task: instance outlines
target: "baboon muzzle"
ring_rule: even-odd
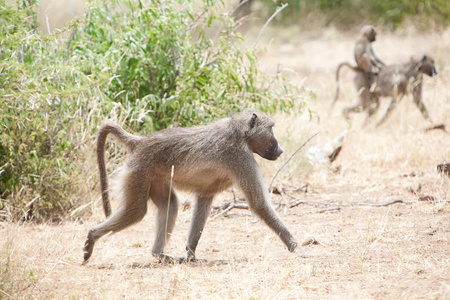
[[[284,151],[284,149],[278,144],[273,156],[274,156],[274,159],[272,160],[276,160]]]

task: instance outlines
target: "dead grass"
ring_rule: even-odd
[[[142,222],[120,233],[103,238],[97,244],[90,262],[82,267],[82,249],[88,229],[103,219],[100,203],[94,204],[95,215],[84,223],[66,223],[60,226],[0,224],[0,299],[291,299],[450,299],[450,202],[450,179],[436,173],[436,164],[450,159],[450,134],[437,130],[425,133],[423,129],[431,125],[421,117],[410,98],[406,98],[382,128],[361,128],[362,116],[352,116],[351,131],[338,158],[331,167],[310,165],[303,156],[304,150],[281,172],[274,185],[285,190],[284,196],[273,196],[273,204],[280,205],[279,213],[301,242],[313,237],[320,244],[302,247],[316,257],[305,259],[288,252],[278,238],[260,221],[248,211],[232,210],[227,215],[209,220],[198,248],[198,256],[209,260],[209,264],[159,265],[150,254],[153,238],[154,215],[150,212]],[[290,44],[278,44],[276,39],[262,56],[262,67],[269,73],[275,71],[278,63],[290,69],[288,73],[294,82],[303,83],[315,92],[317,99],[309,104],[315,112],[312,122],[305,114],[293,116],[277,116],[276,134],[289,154],[315,132],[321,132],[308,146],[327,141],[350,126],[340,115],[341,109],[352,101],[351,74],[344,75],[341,99],[334,111],[328,110],[334,91],[334,70],[341,60],[351,60],[353,38],[332,29],[315,36],[300,33],[292,35]],[[450,129],[449,68],[450,34],[449,30],[424,36],[411,32],[393,34],[381,31],[375,47],[378,55],[388,63],[405,60],[404,56],[425,49],[435,56],[440,74],[435,79],[426,78],[424,90],[425,102],[435,123],[443,123]],[[191,210],[180,211],[176,229],[166,251],[182,256],[189,225]],[[339,209],[318,214],[321,209],[359,202],[381,203],[399,199],[413,202],[382,207],[360,206],[343,206]],[[267,183],[288,155],[275,162],[260,161]],[[408,191],[411,186],[417,187],[420,182],[420,194],[433,196],[436,201],[418,201],[418,196]],[[233,199],[230,191],[215,200],[217,206]],[[304,204],[289,208],[296,198],[316,205]],[[308,182],[308,193],[295,190]]]

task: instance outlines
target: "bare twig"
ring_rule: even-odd
[[[263,32],[268,25],[275,17],[278,14],[285,8],[289,5],[286,3],[281,6],[282,7],[277,7],[276,11],[275,12],[266,22],[262,28],[254,42],[253,47],[256,48],[256,45],[260,38]]]
[[[168,239],[167,238],[168,232],[168,222],[170,210],[170,204],[172,191],[172,187],[174,172],[174,165],[172,165],[171,170],[171,178],[169,187],[169,191],[167,207],[167,212],[165,226],[165,233],[164,240]]]
[[[225,214],[232,209],[249,209],[248,205],[244,204],[236,204],[228,203],[223,206],[222,207],[222,211],[214,216],[212,219],[213,220],[218,217]]]
[[[325,212],[338,210],[338,211],[342,208],[338,207],[333,207],[335,208],[329,208],[316,211],[311,211],[308,213],[323,213]]]
[[[289,208],[293,208],[301,204],[309,205],[314,206],[333,206],[336,204],[324,203],[312,201],[307,201],[299,200],[293,204],[289,205]],[[293,198],[292,196],[289,197]],[[348,205],[346,206],[351,206],[349,205]],[[296,199],[295,197],[294,199]]]
[[[70,46],[73,39],[75,35],[77,30],[77,26],[76,25],[73,29],[69,38],[65,53],[63,62],[64,66],[66,64],[69,51]]]
[[[406,201],[399,199],[384,203],[380,203],[362,202],[352,203],[349,205],[354,206],[377,206],[379,207],[384,206],[388,206],[397,203],[410,204],[415,203],[419,203],[416,201]]]
[[[46,22],[48,34],[51,35],[51,31],[49,21],[48,15],[46,13],[45,18],[46,16]],[[55,49],[53,43],[54,42],[50,42],[52,52],[54,60],[56,60],[56,56]]]
[[[384,203],[364,202],[356,202],[348,204],[342,204],[324,203],[313,201],[307,201],[301,200],[290,195],[287,195],[293,199],[299,200],[293,204],[289,205],[289,208],[292,208],[302,204],[314,206],[333,206],[333,208],[328,209],[331,210],[335,210],[338,208],[346,207],[359,206],[373,206],[377,207],[388,206],[396,203],[411,204],[415,203],[419,203],[419,201],[407,201],[399,199]],[[319,212],[323,212],[321,211],[316,211]]]
[[[269,191],[272,191],[272,185],[275,179],[279,173],[287,164],[299,150],[303,147],[311,140],[317,135],[320,133],[318,132],[312,136],[299,147],[287,160],[277,171],[273,177],[269,186]]]

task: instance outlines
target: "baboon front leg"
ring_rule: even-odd
[[[187,252],[187,261],[196,261],[195,252],[197,246],[200,238],[203,232],[204,227],[207,220],[208,215],[209,215],[213,198],[211,197],[203,197],[199,196],[196,202],[194,207],[192,220],[186,248]]]
[[[150,192],[151,198],[157,207],[156,230],[156,234],[154,244],[152,250],[153,255],[161,257],[159,259],[166,261],[166,257],[163,252],[164,252],[164,248],[170,237],[173,231],[176,222],[176,218],[178,213],[178,199],[173,189],[170,193],[170,199],[169,196],[169,188],[160,189],[152,183],[152,187],[153,191]]]
[[[414,87],[412,92],[413,94],[413,100],[414,102],[421,112],[422,116],[427,120],[431,121],[427,110],[422,100],[422,82],[420,82]]]
[[[298,245],[298,244],[293,235],[281,219],[269,201],[268,194],[260,171],[255,162],[255,166],[252,168],[247,164],[246,169],[241,169],[240,182],[240,186],[248,202],[251,209],[278,235],[285,244],[290,252],[294,252]]]

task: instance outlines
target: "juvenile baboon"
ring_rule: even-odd
[[[119,209],[108,217],[105,221],[90,230],[84,248],[84,263],[90,258],[96,241],[109,232],[117,232],[141,220],[147,212],[147,202],[149,197],[157,207],[156,236],[152,253],[163,261],[172,261],[171,257],[164,254],[164,247],[174,228],[178,207],[178,198],[172,188],[196,193],[196,201],[186,248],[187,258],[181,258],[176,261],[196,261],[195,251],[209,213],[214,195],[236,184],[243,192],[251,208],[281,239],[292,253],[298,245],[292,234],[280,218],[269,202],[267,189],[264,183],[260,169],[253,156],[253,152],[268,160],[276,160],[283,152],[273,133],[274,122],[263,112],[255,110],[247,110],[239,114],[219,120],[206,125],[187,128],[172,128],[153,133],[145,137],[141,137],[127,133],[117,124],[110,122],[104,124],[99,130],[97,150],[101,181],[104,209],[107,216],[111,213],[108,197],[108,187],[104,156],[106,136],[111,133],[121,142],[127,146],[130,153],[125,166],[126,170],[122,182],[123,201]]]
[[[371,98],[358,98],[362,101],[344,109],[347,112],[353,111],[360,107],[364,110],[368,112],[368,119],[375,113],[379,106],[379,97],[391,97],[390,101],[386,110],[379,121],[376,126],[381,125],[400,101],[407,93],[412,92],[413,96],[413,100],[421,112],[424,118],[430,120],[427,110],[422,100],[423,73],[431,77],[437,74],[433,58],[425,54],[412,55],[408,62],[401,64],[396,64],[382,67],[377,76],[376,84],[371,92]],[[340,67],[344,66],[348,67],[360,76],[366,75],[358,68],[344,62]]]
[[[382,68],[378,74],[377,83],[374,93],[379,97],[391,97],[387,108],[377,125],[378,126],[382,124],[397,105],[406,94],[412,92],[414,102],[421,112],[424,118],[431,121],[427,110],[422,100],[423,73],[431,77],[438,74],[438,73],[435,67],[434,60],[431,56],[424,54],[412,55],[408,62],[401,64],[390,65]]]
[[[356,63],[356,67],[352,66],[349,62],[344,62],[339,65],[336,71],[336,94],[332,105],[334,106],[339,96],[339,73],[342,67],[346,66],[352,69],[356,74],[354,78],[354,85],[357,92],[356,99],[354,104],[344,109],[344,114],[347,118],[349,112],[353,112],[361,107],[365,111],[367,111],[370,117],[378,107],[378,102],[376,97],[371,91],[376,80],[376,77],[381,67],[385,65],[375,54],[371,44],[376,40],[377,33],[374,27],[370,25],[367,25],[362,27],[360,34],[355,44],[354,51],[354,55]]]
[[[354,55],[357,66],[359,68],[366,73],[371,73],[376,74],[381,67],[385,65],[375,54],[372,47],[372,43],[376,40],[376,35],[377,33],[374,27],[370,25],[367,25],[362,27],[360,34],[356,42],[354,50]]]

